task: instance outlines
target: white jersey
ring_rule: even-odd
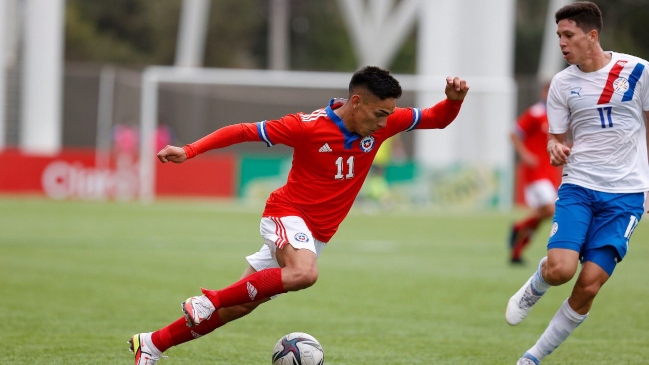
[[[547,109],[550,134],[561,134],[570,130],[574,143],[567,163],[563,168],[562,182],[574,184],[598,191],[613,193],[629,193],[649,191],[649,165],[647,152],[645,111],[649,110],[649,65],[647,61],[634,56],[612,52],[611,61],[603,68],[594,72],[583,73],[576,65],[571,65],[554,76],[548,94]]]

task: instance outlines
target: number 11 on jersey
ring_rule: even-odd
[[[352,179],[354,176],[354,158],[355,157],[351,156],[347,159],[346,164],[348,168],[347,173],[348,174],[343,175],[343,157],[339,157],[337,158],[335,163],[337,167],[337,173],[335,176],[336,180],[345,178],[348,179]]]

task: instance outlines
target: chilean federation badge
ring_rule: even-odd
[[[294,237],[296,241],[301,242],[308,242],[309,240],[308,236],[305,233],[299,232],[297,233],[296,233]]]
[[[369,152],[373,149],[374,143],[374,137],[370,136],[367,136],[362,139],[361,138],[360,144],[361,150],[364,152]]]

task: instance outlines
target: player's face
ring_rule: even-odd
[[[366,94],[358,97],[357,104],[355,104],[354,118],[355,132],[364,137],[372,134],[386,126],[388,116],[392,114],[396,107],[396,98],[387,98],[381,101],[377,96]]]
[[[557,34],[559,38],[559,44],[564,58],[568,64],[575,65],[580,65],[588,58],[593,40],[592,34],[586,33],[571,20],[563,19],[558,22],[557,27]]]

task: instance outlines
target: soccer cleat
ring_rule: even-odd
[[[204,295],[188,298],[181,306],[188,327],[193,327],[210,318],[212,314],[216,309],[212,302]]]
[[[512,226],[509,239],[509,248],[512,249],[515,247],[516,241],[519,231],[516,227],[516,225],[512,225]]]
[[[510,259],[510,263],[513,265],[518,265],[522,266],[525,265],[525,260],[519,257],[520,258],[512,258]]]
[[[522,358],[521,358],[517,361],[516,365],[538,365],[541,363],[531,355],[529,353],[525,353]]]
[[[535,274],[530,277],[524,285],[510,298],[506,310],[506,320],[508,324],[515,326],[524,320],[532,308],[544,294],[535,294],[532,288],[531,281]]]
[[[146,343],[143,337],[150,336],[150,333],[141,333],[132,336],[132,338],[128,342],[130,351],[135,354],[135,365],[156,365],[158,361],[161,357],[158,350],[150,347]]]

